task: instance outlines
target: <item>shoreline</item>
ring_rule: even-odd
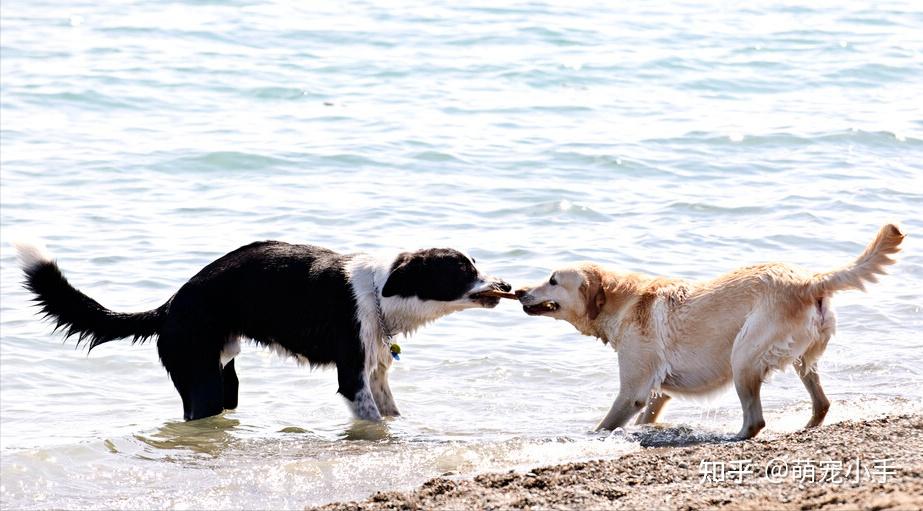
[[[336,502],[313,508],[329,511],[419,509],[761,509],[923,509],[923,413],[854,421],[846,421],[810,430],[803,430],[770,439],[756,439],[740,442],[699,443],[695,445],[646,447],[613,459],[545,466],[526,472],[487,473],[466,479],[434,478],[410,492],[378,492],[362,502]]]

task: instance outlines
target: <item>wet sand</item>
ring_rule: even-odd
[[[923,509],[923,415],[901,415],[872,420],[843,422],[808,431],[801,431],[775,438],[762,437],[743,442],[712,441],[695,445],[646,447],[616,459],[574,463],[537,468],[527,472],[491,473],[464,480],[434,478],[412,492],[379,492],[363,502],[332,503],[320,508],[325,510],[462,509],[759,509]],[[643,432],[640,439],[645,446]]]

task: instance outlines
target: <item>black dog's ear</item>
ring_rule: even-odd
[[[405,296],[409,296],[413,294],[408,288],[408,264],[411,260],[411,254],[406,252],[398,255],[393,264],[387,280],[382,289],[382,297],[388,297],[396,295]]]

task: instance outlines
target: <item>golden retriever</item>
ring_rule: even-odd
[[[864,282],[877,282],[876,274],[884,274],[884,266],[895,263],[888,255],[898,252],[904,235],[896,225],[886,224],[855,262],[835,271],[816,273],[780,262],[744,267],[710,281],[698,282],[612,271],[590,263],[557,269],[544,284],[515,291],[526,313],[568,321],[582,334],[597,337],[619,352],[620,389],[612,407],[596,428],[609,430],[623,426],[647,405],[637,424],[653,423],[672,396],[706,394],[720,389],[733,381],[743,409],[743,426],[737,436],[742,439],[754,437],[765,425],[760,400],[760,387],[768,373],[792,364],[811,396],[814,411],[807,427],[820,426],[830,406],[820,383],[815,365],[836,329],[836,319],[829,300],[836,291],[864,288]]]

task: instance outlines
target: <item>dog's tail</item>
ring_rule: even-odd
[[[131,337],[132,343],[142,342],[159,333],[170,301],[153,310],[136,313],[119,313],[111,311],[72,286],[62,274],[55,261],[39,246],[23,243],[14,243],[26,278],[24,286],[35,295],[34,300],[47,318],[51,318],[55,323],[55,331],[61,329],[65,334],[65,338],[78,335],[78,346],[88,340],[88,350],[109,341]]]
[[[816,297],[829,295],[837,291],[852,289],[865,290],[865,282],[874,283],[878,281],[877,275],[886,273],[884,267],[896,263],[889,255],[900,251],[899,246],[905,236],[898,226],[891,224],[885,224],[879,231],[876,237],[856,260],[844,267],[830,272],[816,274],[808,287],[809,293]]]

